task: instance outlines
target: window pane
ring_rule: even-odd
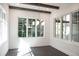
[[[75,12],[73,13],[72,14],[72,32],[73,30],[72,35],[72,40],[78,42],[79,42],[79,12]]]
[[[1,18],[0,20],[0,40],[2,40],[3,28],[3,22]]]
[[[45,25],[44,21],[41,21],[40,24],[41,25],[40,28],[40,36],[43,37],[44,33],[44,25]]]
[[[18,25],[18,36],[21,37],[26,37],[26,18],[19,18]]]
[[[18,34],[19,37],[22,37],[22,31],[19,31]]]
[[[61,24],[59,19],[55,19],[56,23],[56,37],[58,37],[59,38],[61,34],[60,35],[61,28]]]
[[[66,17],[66,21],[70,21],[70,14],[67,14]]]
[[[40,22],[39,18],[36,22],[37,30],[37,37],[40,37]]]
[[[44,25],[45,25],[43,20],[41,20],[37,19],[36,23],[37,29],[37,37],[43,37],[44,33]]]
[[[69,26],[70,20],[70,15],[69,14],[64,16],[63,17],[63,22],[62,20],[63,26],[63,39],[67,39],[68,40],[69,39],[70,29],[70,24]]]
[[[28,19],[28,37],[35,37],[35,19]]]
[[[3,25],[2,22],[3,24],[2,14],[2,10],[0,8],[0,41],[2,38],[2,33]]]

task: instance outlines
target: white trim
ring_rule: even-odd
[[[26,37],[28,37],[28,17],[26,21],[27,22],[26,27]]]
[[[36,29],[35,33],[35,37],[37,37],[37,26],[36,25],[37,19],[35,19],[35,31]]]

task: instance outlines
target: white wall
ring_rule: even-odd
[[[54,20],[55,16],[56,18],[71,12],[79,9],[79,4],[70,4],[66,5],[65,3],[65,5],[63,4],[60,8],[60,9],[56,11],[52,11],[50,23],[51,28],[50,26],[50,44],[51,46],[56,48],[65,53],[69,55],[79,55],[79,42],[77,43],[78,42],[73,42],[60,39],[58,39],[54,37],[55,31],[54,27],[55,29],[55,24]],[[51,25],[52,25],[52,26],[51,27]]]
[[[20,40],[22,39],[26,44],[26,45],[33,46],[42,46],[49,45],[50,31],[49,32],[50,26],[50,14],[44,13],[34,12],[32,11],[22,10],[10,9],[10,29],[9,27],[10,33],[10,39],[9,44],[10,42],[9,47],[10,49],[17,48],[18,48]],[[43,37],[36,37],[32,38],[34,37],[26,38],[28,37],[24,38],[19,38],[18,35],[18,17],[32,18],[39,19],[44,19],[45,21],[45,34],[44,32],[45,36]]]
[[[4,26],[5,28],[3,30],[3,35],[4,35],[2,39],[1,40],[3,41],[0,41],[0,56],[2,56],[6,55],[7,52],[9,48],[8,43],[9,43],[8,40],[9,39],[8,36],[8,17],[9,13],[8,15],[9,11],[8,4],[0,4],[4,9],[6,12],[5,21]]]

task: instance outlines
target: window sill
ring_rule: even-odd
[[[20,38],[46,38],[44,37],[17,37]]]

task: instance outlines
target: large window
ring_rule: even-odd
[[[25,36],[32,37],[43,37],[44,35],[44,20],[40,19],[36,19],[28,18],[26,21],[26,18],[19,18],[18,25],[18,36],[21,37],[27,37]],[[26,22],[27,20],[27,24]]]
[[[75,12],[70,13],[61,17],[60,16],[61,20],[60,21],[56,19],[59,19],[57,18],[55,19],[56,21],[56,37],[62,37],[60,38],[65,39],[71,41],[79,42],[79,11],[75,11]],[[60,36],[60,34],[61,34],[61,35]]]
[[[56,18],[55,20],[56,24],[55,22],[56,26],[56,37],[60,38],[58,37],[60,37],[64,39],[69,39],[70,29],[70,15],[68,14],[60,18]]]

